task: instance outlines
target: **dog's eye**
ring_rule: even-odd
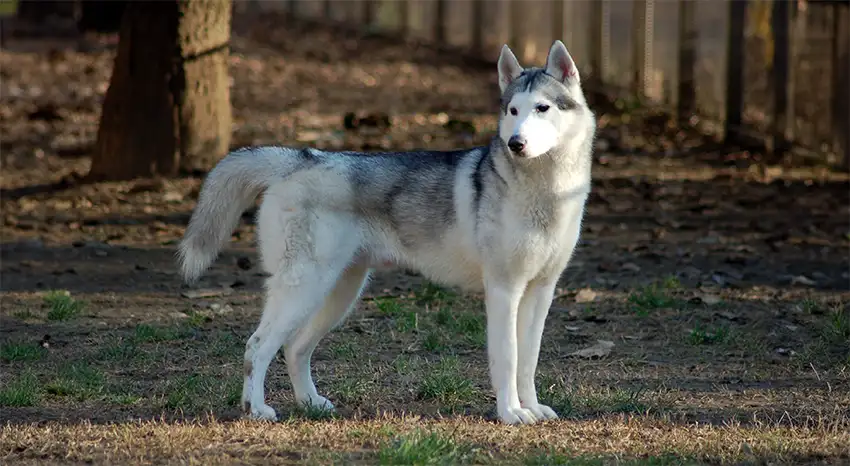
[[[537,111],[541,113],[545,113],[550,107],[549,105],[541,104],[536,107]]]
[[[511,107],[510,110],[511,115],[516,116],[518,113],[517,108],[515,107]]]

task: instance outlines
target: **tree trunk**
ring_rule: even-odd
[[[104,101],[99,130],[89,175],[90,180],[124,180],[142,176],[171,175],[208,168],[229,150],[231,115],[227,66],[227,50],[230,31],[231,4],[229,0],[171,0],[167,1],[130,1],[122,21],[119,44],[109,87]]]

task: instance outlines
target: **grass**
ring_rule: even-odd
[[[452,438],[440,433],[434,432],[426,433],[419,430],[409,434],[401,436],[385,444],[378,452],[378,463],[384,465],[445,465],[470,464],[475,459],[475,449],[469,445],[457,442]]]
[[[38,405],[41,397],[41,388],[35,375],[31,372],[27,371],[16,377],[7,383],[0,387],[0,406],[7,407],[32,407]]]
[[[584,418],[588,416],[604,414],[642,414],[651,409],[645,398],[645,390],[641,389],[578,387],[572,386],[562,377],[556,377],[549,374],[541,374],[538,379],[538,397],[541,403],[548,405],[556,411],[560,417],[576,419]]]
[[[791,464],[812,457],[840,460],[850,438],[850,418],[840,408],[850,403],[850,395],[836,388],[846,382],[847,316],[820,300],[823,312],[802,313],[793,333],[770,334],[777,326],[759,324],[775,307],[737,309],[744,300],[731,300],[736,315],[747,315],[747,322],[718,323],[714,308],[696,306],[668,321],[645,320],[629,308],[595,309],[612,317],[605,323],[577,321],[564,313],[551,313],[547,324],[537,381],[539,400],[555,409],[562,419],[536,426],[506,427],[493,421],[494,401],[487,370],[486,325],[480,302],[432,287],[405,297],[381,299],[372,329],[359,325],[341,327],[315,355],[313,369],[319,392],[337,404],[338,412],[295,406],[282,357],[277,358],[268,371],[266,398],[285,417],[281,423],[253,423],[234,419],[239,412],[244,344],[256,324],[237,315],[219,316],[197,327],[186,319],[172,326],[135,321],[99,335],[86,319],[71,320],[51,330],[50,349],[30,344],[43,336],[40,328],[26,329],[0,348],[0,420],[13,423],[17,430],[0,428],[0,448],[12,452],[11,461],[32,459],[37,450],[40,461],[133,463],[144,457],[163,462],[226,463],[236,457],[281,460],[281,452],[312,464],[652,464],[739,463],[753,460],[740,446],[745,442],[760,460]],[[698,380],[715,380],[734,370],[756,386],[766,378],[797,377],[793,387],[723,391],[688,386],[694,366],[699,368]],[[618,351],[605,360],[564,359],[564,355],[602,337],[616,341]],[[663,280],[654,284],[655,303],[684,296],[677,284]],[[773,353],[778,343],[798,352],[785,363]],[[98,409],[98,417],[117,422],[93,425],[83,421],[92,409]],[[756,341],[766,346],[756,354],[741,345]],[[65,419],[47,426],[38,423],[50,416]],[[391,335],[412,320],[407,335]],[[778,421],[786,410],[796,424]],[[143,422],[125,423],[126,417],[142,418]],[[813,364],[799,364],[804,352]],[[821,420],[806,420],[814,413],[823,413]],[[644,287],[633,292],[647,298]],[[802,351],[802,344],[812,344],[810,352]]]
[[[171,327],[160,327],[147,324],[140,324],[135,327],[132,339],[133,343],[146,343],[161,342],[175,340],[182,338],[183,336],[179,329]]]
[[[694,459],[685,459],[672,454],[647,456],[642,458],[624,458],[617,456],[587,455],[572,455],[568,453],[562,453],[555,451],[551,451],[527,456],[522,463],[528,466],[603,466],[607,465],[630,466],[658,466],[691,465],[704,464]]]
[[[47,319],[51,321],[64,321],[78,316],[85,307],[85,302],[74,299],[68,291],[50,291],[44,297],[44,303],[48,308]]]
[[[628,298],[628,302],[633,310],[640,316],[644,317],[648,315],[650,311],[660,309],[674,307],[683,304],[682,300],[674,296],[674,292],[681,288],[681,284],[677,278],[673,277],[669,277],[660,282],[654,282],[639,289],[631,293]]]
[[[0,348],[0,360],[7,362],[17,362],[38,361],[44,357],[45,351],[41,346],[32,343],[10,342],[4,342]]]
[[[419,391],[420,397],[426,400],[434,400],[451,408],[466,404],[472,403],[477,394],[478,390],[467,376],[461,372],[457,358],[453,357],[445,357],[423,375]]]
[[[80,401],[95,398],[105,394],[105,378],[103,373],[98,369],[82,362],[77,362],[60,369],[58,376],[45,386],[45,391],[50,394],[62,397],[71,397]]]
[[[707,345],[720,344],[728,341],[730,337],[730,329],[726,326],[722,326],[711,328],[706,328],[698,324],[689,334],[688,339],[689,344],[697,346],[700,345]]]
[[[241,379],[237,379],[234,374],[228,374],[227,378],[208,373],[196,372],[182,378],[176,378],[166,386],[165,403],[165,409],[177,410],[188,413],[197,413],[208,410],[214,409],[218,406],[237,406],[241,396]]]

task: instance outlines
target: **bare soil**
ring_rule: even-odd
[[[283,361],[273,363],[268,379],[269,401],[286,420],[273,426],[239,420],[242,351],[261,310],[263,279],[253,247],[255,227],[247,214],[228,247],[197,288],[218,290],[214,296],[187,298],[175,268],[174,251],[195,203],[202,175],[118,183],[79,184],[77,175],[86,173],[115,47],[106,39],[82,52],[66,41],[12,39],[0,53],[2,146],[2,309],[0,319],[0,456],[4,463],[232,463],[517,462],[603,464],[619,461],[654,461],[658,464],[763,462],[836,464],[850,462],[850,236],[848,175],[824,167],[767,165],[762,155],[719,145],[690,131],[672,129],[662,115],[624,101],[593,99],[600,123],[593,188],[580,247],[566,274],[547,324],[541,356],[539,384],[543,396],[565,419],[530,427],[505,427],[494,423],[483,339],[483,313],[480,298],[433,287],[414,274],[399,272],[376,275],[358,312],[321,344],[313,361],[317,384],[340,408],[336,419],[301,412],[293,404]],[[413,43],[287,21],[269,13],[260,18],[236,15],[230,62],[235,145],[280,144],[363,150],[463,147],[486,142],[495,129],[498,106],[495,67]],[[614,343],[608,354],[592,359],[571,355],[602,340]],[[455,448],[450,454],[414,436],[429,431]],[[343,120],[354,112],[359,123],[347,130]],[[409,456],[419,447],[426,459]]]

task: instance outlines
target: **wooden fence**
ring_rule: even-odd
[[[508,43],[523,62],[542,63],[554,38],[562,38],[578,63],[587,83],[598,91],[615,92],[668,108],[678,118],[734,144],[758,142],[776,155],[802,150],[825,162],[848,164],[850,156],[850,2],[844,0],[361,0],[259,0],[257,7],[284,9],[294,17],[336,22],[379,32],[401,35],[495,61],[502,43]]]

